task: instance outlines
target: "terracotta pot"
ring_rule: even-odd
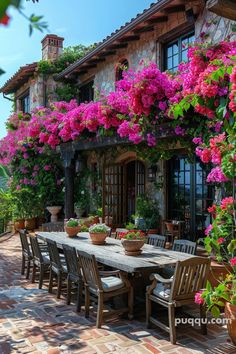
[[[17,219],[19,220],[15,220],[14,225],[15,232],[16,231],[18,231],[25,228],[25,220],[23,219]]]
[[[36,218],[34,217],[32,218],[25,219],[25,228],[28,230],[32,230],[36,229]]]
[[[79,231],[80,233],[80,226],[70,227],[65,225],[64,227],[66,234],[67,232],[68,237],[76,237],[78,233]]]
[[[93,223],[94,224],[98,224],[99,222],[99,217],[98,216],[94,216]]]
[[[167,230],[171,232],[174,230],[174,226],[176,226],[172,223],[165,223]]]
[[[234,345],[236,345],[236,306],[231,304],[228,301],[225,306],[225,317],[231,320],[227,323],[227,327],[229,335]]]
[[[98,245],[102,245],[105,244],[105,240],[107,236],[107,233],[93,233],[89,232],[92,244]]]
[[[223,279],[225,279],[225,276],[232,271],[232,267],[230,270],[230,267],[228,263],[223,264],[216,261],[211,261],[210,269],[208,277],[208,281],[211,283],[212,287],[214,287],[218,286],[220,281]]]
[[[145,242],[144,240],[133,240],[123,239],[121,240],[122,246],[123,246],[125,250],[125,254],[129,256],[136,256],[140,254],[141,254],[142,250],[141,249],[143,246]]]

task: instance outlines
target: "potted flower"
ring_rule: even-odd
[[[129,256],[136,256],[140,254],[141,254],[142,250],[141,249],[143,246],[146,240],[145,235],[141,230],[130,230],[128,231],[119,233],[119,237],[121,240],[122,246],[123,246],[125,250],[125,254]]]
[[[231,197],[227,197],[223,199],[219,205],[215,204],[207,210],[213,215],[213,222],[208,227],[205,232],[207,236],[205,239],[205,246],[208,253],[213,254],[215,259],[222,264],[224,270],[215,282],[208,281],[205,289],[195,295],[195,302],[199,304],[205,304],[208,310],[212,313],[214,317],[218,317],[224,308],[225,312],[225,316],[231,320],[227,323],[228,331],[233,343],[236,345],[236,244],[235,213],[234,199]]]
[[[89,227],[89,232],[92,244],[99,245],[105,244],[105,240],[108,235],[108,233],[110,230],[110,228],[104,224],[95,224]]]
[[[69,237],[76,237],[78,233],[79,231],[80,233],[80,225],[78,221],[78,220],[73,219],[69,219],[66,223],[64,227],[66,232]]]

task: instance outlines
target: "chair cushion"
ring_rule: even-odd
[[[102,285],[104,292],[108,292],[120,289],[120,288],[124,287],[124,283],[123,282],[120,278],[113,276],[109,276],[107,277],[102,277],[101,279]]]
[[[165,285],[162,283],[158,283],[155,289],[153,289],[153,294],[158,297],[160,297],[166,300],[169,300],[170,293],[170,289],[171,290],[169,285]]]

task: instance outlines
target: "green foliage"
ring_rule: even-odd
[[[97,211],[97,215],[98,217],[102,217],[103,215],[103,213],[102,208],[98,208]]]
[[[94,45],[86,46],[81,44],[76,46],[71,46],[64,49],[62,54],[54,61],[52,62],[45,60],[40,61],[38,64],[38,72],[42,74],[47,75],[59,73],[62,71],[71,64],[84,56],[96,46]]]
[[[4,220],[5,225],[6,224],[10,221],[12,220],[13,210],[14,207],[13,202],[12,194],[11,194],[10,190],[5,190],[0,189],[0,219]]]
[[[136,203],[136,212],[138,216],[144,219],[146,228],[149,229],[153,228],[157,228],[159,225],[160,220],[159,207],[157,200],[152,199],[149,195],[145,194],[138,196]]]
[[[74,219],[71,219],[66,222],[66,226],[71,227],[75,227],[79,226],[79,222],[78,221]]]
[[[129,224],[126,224],[125,228],[128,230],[132,230],[137,228],[135,224],[131,222],[127,223]]]
[[[104,224],[95,224],[89,227],[89,232],[94,233],[108,233],[110,229],[110,228]]]

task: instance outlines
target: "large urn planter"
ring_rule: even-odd
[[[225,317],[229,320],[227,324],[227,327],[229,335],[234,345],[236,345],[236,306],[231,304],[228,302],[226,302],[225,307]]]
[[[58,215],[57,215],[60,211],[62,207],[60,206],[51,206],[47,207],[47,209],[51,215],[51,220],[49,221],[53,222],[57,222],[58,220]]]
[[[129,256],[136,256],[140,255],[142,251],[141,249],[143,246],[145,242],[144,240],[135,240],[123,239],[122,238],[121,243],[125,250],[125,254]]]
[[[80,232],[80,228],[81,228],[80,226],[76,226],[72,227],[68,226],[65,225],[64,227],[66,234],[67,232],[68,237],[72,237],[70,238],[76,237],[79,232]]]
[[[107,233],[96,233],[90,232],[89,235],[90,235],[91,243],[95,245],[104,245],[106,241],[105,242],[107,235]]]
[[[36,229],[36,218],[34,217],[30,218],[25,219],[25,229],[29,230],[33,230]]]
[[[14,221],[14,227],[15,231],[18,231],[25,228],[25,219],[18,219]]]

